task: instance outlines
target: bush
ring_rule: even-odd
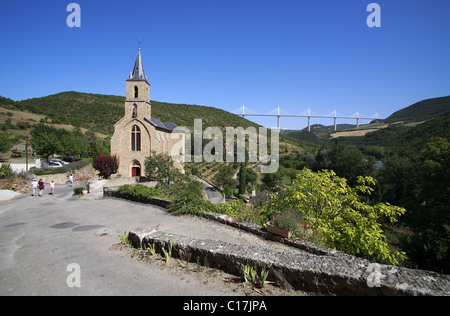
[[[172,202],[169,207],[170,212],[175,215],[194,215],[200,212],[215,212],[215,205],[210,202],[197,197],[187,192],[183,192],[172,200]]]
[[[119,159],[116,155],[112,156],[113,155],[109,155],[100,154],[100,155],[95,155],[93,165],[94,169],[98,170],[99,171],[99,175],[105,179],[109,178],[111,175],[116,173],[118,169],[119,165]]]
[[[6,179],[10,180],[14,179],[16,175],[12,168],[11,168],[10,164],[2,164],[0,168],[0,178],[2,179]]]
[[[293,213],[289,212],[285,212],[280,215],[274,216],[272,222],[271,220],[271,224],[277,227],[287,231],[295,231],[298,227],[299,222],[298,221],[297,217]]]
[[[83,159],[63,166],[64,167],[47,169],[37,170],[30,170],[29,172],[34,174],[37,175],[43,175],[56,174],[69,172],[80,169],[90,164],[91,163],[87,160]]]
[[[264,207],[279,212],[289,209],[294,210],[302,215],[304,223],[320,234],[332,248],[355,255],[359,255],[375,259],[381,262],[395,265],[405,258],[404,253],[393,251],[385,241],[385,237],[381,228],[380,220],[396,222],[398,217],[406,212],[403,208],[382,203],[372,205],[362,202],[360,194],[368,196],[373,190],[370,186],[375,185],[375,180],[370,177],[358,177],[356,188],[350,187],[344,178],[337,177],[333,171],[323,171],[315,173],[305,168],[297,177],[292,186],[288,187],[283,193],[268,202]]]
[[[81,192],[86,188],[82,187],[78,187],[80,188],[75,188],[73,191],[75,196],[76,195],[80,195],[84,194]]]
[[[240,200],[232,202],[218,205],[215,205],[215,212],[228,215],[241,222],[248,222],[253,223],[259,225],[263,225],[269,220],[267,214],[263,212],[264,209],[252,207]]]
[[[186,214],[194,215],[200,212],[215,212],[215,205],[208,201],[202,200],[202,187],[200,183],[196,181],[192,181],[188,183],[179,184],[171,187],[170,190],[172,190],[172,202],[169,208],[170,212],[176,215],[188,215]],[[172,189],[176,188],[176,190]]]
[[[168,196],[163,192],[156,188],[152,188],[139,184],[134,186],[130,185],[125,185],[118,188],[117,193],[119,197],[134,201],[143,203],[147,203],[153,198],[157,197],[161,198],[165,198]]]

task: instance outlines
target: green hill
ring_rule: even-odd
[[[442,97],[424,100],[407,107],[394,113],[385,120],[386,123],[390,123],[402,121],[405,122],[418,122],[427,120],[449,112],[450,112],[450,96],[445,96],[447,97]]]
[[[44,115],[46,116],[49,122],[60,124],[67,124],[92,129],[101,133],[112,135],[114,131],[113,125],[124,115],[124,105],[125,97],[108,95],[93,94],[74,92],[64,92],[39,98],[34,98],[17,102],[13,102],[13,106],[18,109]],[[155,101],[151,101],[152,107],[152,115],[164,122],[173,122],[179,126],[183,126],[192,129],[194,125],[194,119],[199,118],[203,119],[203,127],[214,126],[222,127],[231,126],[241,126],[244,128],[251,126],[258,127],[258,125],[231,113],[216,108],[204,106],[168,103]]]
[[[406,126],[393,124],[388,127],[369,133],[361,137],[340,137],[339,141],[348,145],[355,145],[364,152],[375,148],[384,148],[400,154],[406,154],[409,156],[416,156],[423,148],[426,143],[435,137],[450,138],[450,129],[448,128],[450,124],[450,111],[420,124],[416,124],[411,126]]]
[[[98,132],[106,134],[112,134],[114,130],[113,125],[122,117],[124,112],[123,107],[125,97],[115,96],[111,96],[73,92],[63,92],[39,98],[34,98],[16,102],[15,106],[20,109],[34,113],[45,115],[47,121],[58,124],[67,124],[92,129]]]

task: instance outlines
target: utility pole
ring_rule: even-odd
[[[27,136],[25,136],[26,144],[25,153],[26,151],[26,173],[28,173],[28,141],[29,137]]]

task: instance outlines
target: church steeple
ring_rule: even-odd
[[[133,70],[128,79],[128,80],[135,81],[144,81],[148,82],[148,79],[144,72],[144,70],[141,56],[140,51],[140,46],[138,52],[138,53]]]
[[[132,73],[130,73],[129,77],[126,81],[127,90],[125,104],[125,115],[134,119],[143,119],[146,117],[150,119],[151,117],[150,90],[150,85],[147,76],[145,76],[140,50],[140,46]]]

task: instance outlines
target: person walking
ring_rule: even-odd
[[[38,185],[40,191],[39,192],[39,196],[42,197],[44,189],[45,189],[45,185],[42,179],[40,179]]]
[[[71,188],[73,185],[74,177],[73,179],[73,174],[69,174],[69,180]]]
[[[54,194],[55,186],[55,182],[52,180],[50,184],[51,193],[52,197]]]
[[[34,178],[31,183],[32,187],[32,196],[37,196],[38,184],[37,180]]]

